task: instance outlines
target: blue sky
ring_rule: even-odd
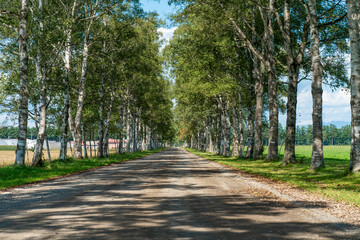
[[[166,19],[168,16],[169,15],[176,12],[176,9],[174,5],[170,6],[168,4],[168,0],[140,0],[143,6],[143,9],[146,11],[156,11],[159,15],[162,20],[166,21],[167,25],[170,25],[170,21],[169,21]],[[168,28],[172,28],[169,26],[165,27]]]

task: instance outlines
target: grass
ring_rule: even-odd
[[[16,150],[16,146],[12,146],[0,145],[0,151],[15,151]]]
[[[308,191],[319,193],[331,199],[338,201],[343,201],[360,206],[360,174],[353,174],[348,172],[350,150],[350,146],[324,146],[324,158],[326,167],[315,172],[309,172],[309,168],[311,156],[311,146],[296,146],[296,155],[298,163],[285,166],[281,166],[281,161],[274,161],[268,162],[264,160],[256,160],[231,157],[228,158],[209,153],[199,151],[192,149],[186,149],[199,156],[249,173],[256,174],[278,181],[288,183],[295,187],[301,188]],[[282,154],[279,155],[282,159]]]
[[[34,167],[34,168],[27,166],[6,166],[0,168],[0,189],[3,189],[43,180],[72,173],[80,172],[81,171],[111,164],[125,161],[141,157],[162,151],[165,148],[161,148],[153,150],[126,154],[113,154],[106,158],[89,158],[78,160],[73,159],[69,159],[65,161],[58,160],[54,161],[50,164],[46,163],[44,167]]]

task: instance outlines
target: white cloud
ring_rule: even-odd
[[[161,40],[165,40],[166,42],[170,42],[169,41],[172,37],[174,33],[174,32],[177,28],[178,27],[174,27],[169,29],[165,28],[159,28],[157,31],[161,33],[162,33]]]
[[[332,107],[337,106],[345,106],[345,107],[350,105],[350,93],[344,90],[338,90],[334,92],[328,91],[324,91],[323,94],[323,98],[324,106]]]
[[[346,91],[342,89],[333,92],[328,86],[324,86],[323,91],[323,122],[328,123],[334,121],[339,121],[350,122],[351,118],[350,98],[350,94]],[[297,111],[297,125],[303,125],[312,124],[312,105],[311,82],[309,81],[299,83]],[[280,121],[285,127],[286,120],[286,116],[280,116]]]

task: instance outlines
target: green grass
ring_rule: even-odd
[[[133,159],[159,152],[166,148],[160,148],[158,149],[141,152],[126,154],[115,154],[111,155],[107,158],[91,158],[93,159],[88,158],[79,160],[69,159],[65,161],[58,160],[54,161],[50,164],[46,162],[44,167],[34,167],[34,168],[27,166],[8,166],[0,168],[0,189],[2,189],[39,181],[51,178],[81,171],[101,166],[110,165],[108,164],[116,163]]]
[[[187,150],[201,157],[227,165],[243,171],[263,176],[277,181],[289,183],[293,186],[304,189],[311,192],[317,192],[331,199],[339,201],[343,201],[360,206],[360,174],[353,174],[348,172],[350,150],[350,146],[324,146],[324,157],[326,167],[315,172],[309,172],[312,146],[296,146],[296,156],[299,162],[286,166],[281,166],[281,161],[274,161],[268,162],[264,160],[257,160],[237,158],[232,157],[227,158],[209,153],[202,152],[192,149]]]
[[[0,151],[15,151],[16,150],[16,146],[12,146],[0,145]]]

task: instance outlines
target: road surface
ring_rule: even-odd
[[[360,239],[356,227],[344,223],[323,211],[322,206],[306,208],[286,203],[280,199],[258,197],[254,188],[244,177],[217,164],[200,158],[179,148],[172,148],[163,152],[132,161],[106,167],[74,176],[37,184],[0,193],[0,239],[149,239],[308,239]]]

